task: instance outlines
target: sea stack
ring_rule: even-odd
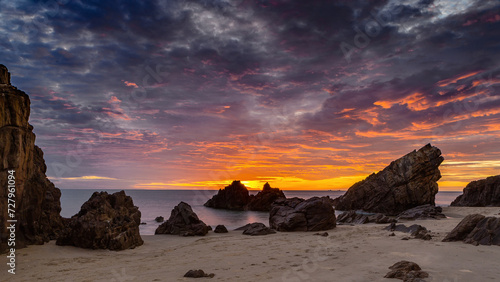
[[[500,206],[500,175],[492,176],[485,179],[470,182],[463,190],[463,194],[457,197],[451,204],[451,206],[464,206],[475,207],[496,206]]]
[[[435,205],[435,196],[438,191],[438,186],[437,182],[441,177],[439,166],[444,159],[441,155],[441,151],[436,147],[428,144],[417,151],[412,152],[395,161],[378,173],[370,175],[366,179],[355,184],[343,195],[334,200],[335,209],[344,211],[351,210],[363,210],[368,212],[381,213],[388,215],[396,215],[408,209],[427,204]]]
[[[7,250],[8,235],[7,228],[9,219],[16,219],[15,227],[16,231],[16,248],[18,249],[30,244],[42,244],[56,238],[62,226],[60,199],[61,193],[45,175],[47,167],[44,161],[42,150],[35,145],[35,135],[32,127],[29,123],[30,107],[30,100],[27,94],[10,84],[10,74],[4,65],[0,65],[0,187],[0,217],[1,227],[0,254]],[[7,205],[9,197],[8,184],[9,171],[16,171],[11,174],[15,177],[15,218],[9,216]]]

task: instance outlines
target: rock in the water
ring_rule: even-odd
[[[335,211],[332,205],[329,197],[314,197],[307,200],[297,198],[283,199],[279,199],[274,202],[270,214],[270,227],[279,231],[323,231],[333,229],[336,225]]]
[[[202,221],[198,217],[193,211],[190,205],[184,202],[181,202],[172,210],[170,218],[156,229],[155,234],[166,234],[186,236],[203,236],[207,234],[210,228]]]
[[[219,190],[217,194],[207,201],[204,206],[218,209],[239,210],[266,211],[270,211],[272,203],[276,200],[282,198],[286,198],[283,192],[278,188],[273,188],[267,183],[264,185],[263,190],[257,193],[257,195],[249,195],[248,189],[239,181],[233,181],[231,185]]]
[[[397,219],[407,220],[428,219],[437,219],[446,218],[446,217],[442,212],[442,208],[438,206],[427,204],[428,205],[423,205],[407,210],[403,212],[397,216]]]
[[[414,280],[417,279],[425,278],[429,277],[429,274],[421,270],[420,266],[413,262],[405,261],[401,261],[396,263],[392,267],[388,267],[392,270],[386,274],[383,278],[393,278],[400,279],[404,281],[422,281],[420,280]]]
[[[43,158],[43,151],[35,145],[35,136],[32,126],[28,123],[30,112],[30,100],[27,94],[10,85],[10,74],[5,66],[0,65],[0,188],[0,248],[0,253],[6,252],[8,248],[8,234],[7,229],[9,216],[7,207],[9,196],[8,186],[10,171],[16,171],[12,174],[15,178],[15,199],[16,239],[16,250],[31,244],[42,244],[56,238],[63,226],[62,219],[60,215],[61,208],[60,203],[61,192],[46,176],[47,167]]]
[[[409,233],[415,238],[417,239],[428,240],[432,240],[432,236],[428,233],[430,233],[426,228],[420,225],[415,224],[408,227],[403,224],[400,224],[396,225],[395,223],[391,223],[390,225],[383,229],[390,231],[396,231],[400,232]]]
[[[451,206],[473,206],[477,207],[494,206],[500,206],[500,175],[496,176],[492,176],[485,179],[470,182],[463,190],[463,194],[457,197],[451,204]]]
[[[200,270],[189,270],[184,276],[184,277],[195,278],[200,278],[207,277],[212,278],[216,275],[213,273],[208,274],[203,271],[204,270],[198,269]]]
[[[389,223],[395,221],[395,220],[380,213],[376,214],[369,214],[359,213],[355,211],[346,211],[338,216],[337,219],[337,223],[350,224],[362,224],[371,223],[384,224]]]
[[[204,204],[204,206],[218,209],[239,210],[244,210],[250,200],[250,196],[248,191],[244,184],[239,181],[234,180],[232,184],[228,186],[223,189],[219,189],[218,193],[215,195]]]
[[[478,214],[472,214],[465,217],[443,240],[444,242],[453,241],[460,241],[462,240],[466,243],[476,245],[496,245],[500,246],[500,218],[494,217],[488,217]]]
[[[255,196],[251,195],[250,200],[246,207],[247,210],[256,211],[271,211],[272,203],[276,200],[282,198],[286,198],[283,192],[278,188],[272,188],[267,182],[264,186],[262,191],[258,192]]]
[[[163,216],[159,216],[155,218],[155,221],[160,223],[163,222],[164,222],[164,217]]]
[[[471,233],[478,223],[480,221],[485,218],[485,216],[478,214],[470,214],[465,217],[443,240],[443,242],[457,241],[461,241],[465,239],[469,233]]]
[[[223,225],[217,225],[214,230],[214,233],[228,233],[228,232],[227,228]]]
[[[438,167],[444,160],[439,149],[428,144],[417,151],[414,151],[393,162],[382,171],[371,175],[364,180],[357,183],[350,187],[344,195],[334,200],[334,205],[337,210],[362,210],[375,213],[383,213],[387,215],[396,215],[408,209],[427,204],[435,205],[435,196],[438,191],[438,186],[437,182],[441,177]]]
[[[79,213],[70,218],[56,242],[57,245],[70,245],[83,248],[119,250],[134,248],[143,244],[143,241],[139,233],[139,229],[141,214],[138,207],[134,206],[132,198],[126,195],[123,190],[110,195],[106,192],[94,192],[90,199],[83,204]]]
[[[265,235],[277,233],[275,231],[269,228],[262,223],[250,223],[236,229],[234,230],[243,230],[243,234],[246,235],[250,235],[254,236],[259,235]]]

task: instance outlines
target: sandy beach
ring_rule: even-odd
[[[199,278],[214,281],[398,281],[383,278],[391,265],[401,260],[413,261],[420,265],[422,269],[430,274],[428,281],[497,281],[500,276],[498,265],[500,258],[500,248],[496,246],[475,246],[458,242],[441,242],[447,232],[451,231],[465,215],[479,213],[488,216],[498,216],[500,208],[447,207],[442,210],[449,218],[440,220],[422,220],[407,222],[406,225],[421,224],[432,231],[433,239],[429,241],[415,239],[403,240],[408,234],[396,232],[396,236],[389,237],[390,232],[382,229],[387,225],[370,224],[353,226],[341,225],[329,232],[329,237],[314,236],[314,232],[293,232],[254,237],[242,235],[240,231],[231,231],[225,235],[211,232],[206,237],[184,237],[164,235],[143,236],[145,244],[137,248],[118,252],[105,250],[90,250],[67,246],[55,246],[55,241],[18,250],[18,267],[15,275],[7,277],[12,281],[190,281],[194,278],[183,278],[184,274],[191,269],[202,269],[206,272],[215,274],[215,278]],[[2,263],[2,272],[6,272],[6,266]]]

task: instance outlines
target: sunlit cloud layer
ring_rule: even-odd
[[[172,189],[218,189],[238,178],[251,188],[258,189],[266,182],[283,189],[345,189],[370,174],[382,169],[392,161],[429,143],[441,149],[446,160],[441,167],[440,189],[460,190],[470,181],[499,174],[500,146],[500,5],[497,1],[452,0],[392,1],[297,1],[274,0],[254,1],[231,0],[205,1],[110,1],[90,2],[53,0],[42,2],[20,1],[2,2],[0,29],[0,57],[12,74],[12,83],[31,97],[31,121],[48,167],[48,176],[61,188]]]

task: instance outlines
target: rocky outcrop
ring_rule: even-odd
[[[263,188],[262,191],[258,192],[255,196],[251,195],[250,200],[246,207],[247,210],[258,211],[270,211],[273,202],[278,199],[282,198],[286,198],[283,192],[278,188],[271,188],[270,184],[266,183]]]
[[[228,232],[227,228],[223,225],[217,225],[214,230],[214,233],[228,233]]]
[[[300,198],[280,199],[276,200],[273,204],[270,213],[269,223],[271,228],[280,231],[322,231],[332,229],[336,226],[336,222],[335,211],[328,197],[314,197],[306,200]]]
[[[387,215],[396,215],[408,209],[427,204],[435,205],[435,196],[438,191],[438,186],[437,182],[441,177],[438,167],[444,160],[439,149],[428,144],[417,151],[414,151],[393,162],[383,170],[366,178],[366,179],[355,184],[342,196],[334,200],[334,205],[337,210],[363,210],[367,212],[379,213],[383,213]]]
[[[16,233],[16,250],[30,244],[42,244],[56,238],[62,227],[62,219],[60,215],[60,200],[61,192],[47,178],[45,173],[47,168],[43,158],[43,151],[35,145],[35,136],[32,126],[28,123],[30,112],[30,100],[27,94],[10,84],[10,74],[5,66],[0,65],[0,183],[0,191],[0,254],[7,250],[7,228],[10,224],[7,220],[16,219],[15,227]],[[7,206],[8,200],[8,175],[11,170],[15,171],[15,199],[15,218],[9,217]]]
[[[264,235],[273,234],[277,232],[267,227],[265,224],[261,223],[250,223],[236,229],[234,230],[243,230],[243,234],[246,235],[253,235],[251,236]]]
[[[500,246],[500,218],[494,217],[488,217],[478,214],[472,214],[465,217],[443,240],[443,242],[456,241],[463,241],[470,244],[476,245],[496,245]]]
[[[437,219],[446,218],[446,217],[442,212],[442,208],[438,206],[427,204],[428,205],[423,205],[407,210],[403,212],[397,216],[397,219],[406,220],[429,219]]]
[[[248,191],[244,184],[239,181],[235,180],[228,186],[223,189],[219,189],[218,193],[215,195],[204,204],[204,206],[218,209],[239,210],[244,210],[250,200],[250,196]]]
[[[268,182],[264,185],[263,189],[255,195],[249,195],[249,191],[241,181],[234,180],[231,185],[219,190],[217,194],[207,201],[204,206],[218,209],[239,210],[264,211],[270,211],[272,203],[277,199],[282,198],[286,198],[283,192],[278,188],[271,188]]]
[[[451,206],[466,206],[475,207],[496,206],[500,206],[500,175],[494,176],[484,179],[470,182],[463,190],[463,194],[457,197],[451,204]]]
[[[189,270],[184,276],[184,277],[195,278],[203,278],[205,277],[212,278],[216,275],[214,273],[210,273],[210,274],[204,272],[203,270],[199,269],[197,270]]]
[[[164,217],[163,216],[159,216],[155,218],[155,221],[159,223],[165,222],[164,221]]]
[[[389,223],[395,221],[395,220],[380,213],[376,214],[371,214],[359,213],[355,211],[346,211],[338,216],[337,219],[337,223],[350,224],[364,224],[371,223],[384,224]]]
[[[400,279],[405,282],[409,282],[424,281],[420,279],[429,277],[428,273],[421,270],[421,267],[417,264],[413,262],[405,261],[401,261],[396,263],[390,267],[391,271],[384,276],[384,278],[391,278]]]
[[[172,211],[169,219],[158,227],[155,232],[155,235],[160,234],[166,234],[186,236],[205,236],[208,232],[210,230],[208,226],[202,221],[198,217],[193,211],[190,205],[184,202],[180,202]]]
[[[122,250],[127,249],[134,248],[143,244],[143,241],[139,233],[139,229],[141,214],[138,207],[134,206],[132,198],[126,195],[123,190],[112,194],[105,192],[94,192],[88,201],[83,204],[79,213],[71,217],[56,242],[57,245],[69,245],[83,248],[96,249]]]
[[[415,239],[430,240],[432,239],[432,236],[430,235],[430,231],[428,230],[424,227],[420,225],[415,224],[408,227],[403,224],[400,224],[396,225],[395,223],[391,223],[390,225],[383,229],[385,229],[385,230],[402,232],[406,233],[410,233]]]

